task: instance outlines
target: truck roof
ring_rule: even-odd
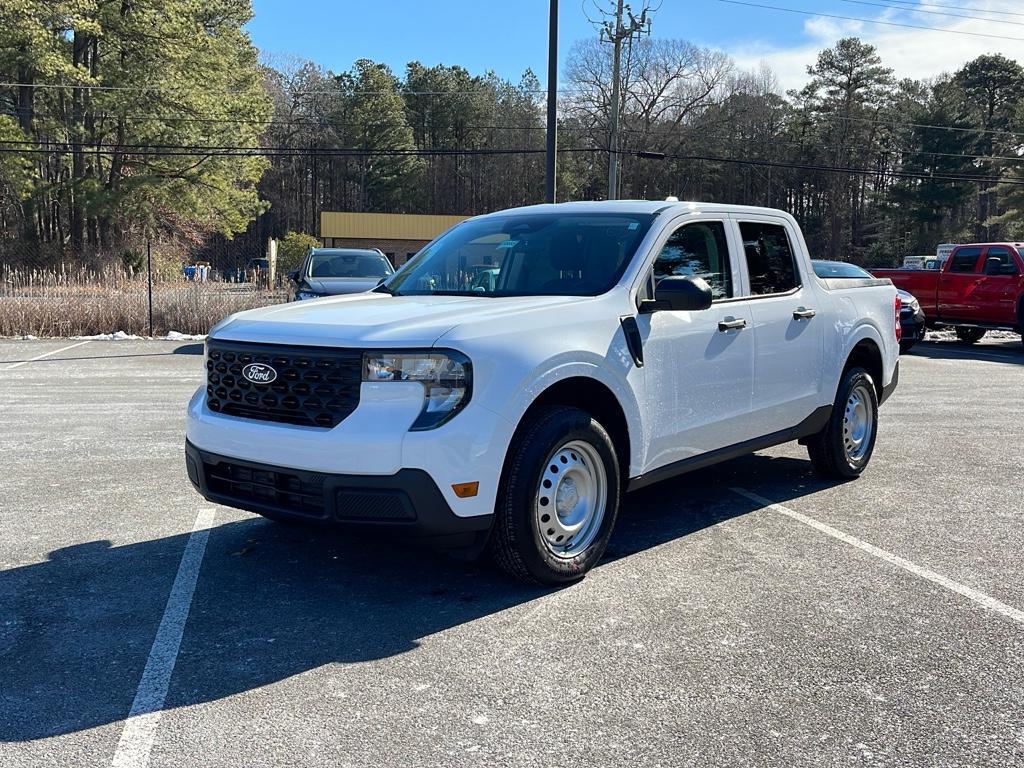
[[[541,204],[503,210],[487,214],[485,216],[506,214],[511,212],[522,213],[612,213],[635,214],[641,213],[652,214],[669,210],[722,213],[735,213],[790,216],[784,212],[776,209],[762,207],[693,201],[637,200],[604,200],[602,201],[578,201],[548,204]]]
[[[964,243],[956,245],[953,249],[954,251],[961,248],[968,247],[1004,246],[1014,248],[1020,248],[1024,247],[1024,243],[1008,241],[1000,241],[996,242],[980,242]]]

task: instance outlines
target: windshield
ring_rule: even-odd
[[[308,275],[315,278],[378,278],[388,276],[394,272],[386,256],[374,252],[332,251],[315,251],[311,254]]]
[[[594,296],[608,291],[623,274],[655,217],[651,214],[568,214],[556,213],[534,214],[524,213],[471,220],[457,226],[423,249],[385,284],[386,290],[397,295],[463,294],[489,296],[567,295],[572,296]]]
[[[813,261],[813,270],[818,277],[825,278],[872,278],[873,276],[867,271],[856,265],[844,262],[826,261]]]

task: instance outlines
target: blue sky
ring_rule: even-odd
[[[256,46],[269,53],[299,55],[338,72],[348,68],[354,60],[363,57],[385,62],[401,75],[407,62],[417,59],[425,64],[461,64],[475,74],[490,69],[514,81],[527,68],[532,68],[543,83],[546,71],[547,0],[378,0],[371,2],[312,0],[253,0],[255,17],[248,27]],[[844,0],[750,0],[762,4],[830,14],[941,28],[946,31],[915,30],[727,4],[714,0],[663,0],[654,17],[654,35],[683,38],[726,51],[745,69],[765,61],[776,71],[783,87],[799,86],[806,65],[812,63],[816,51],[846,34],[855,34],[877,45],[885,60],[900,76],[923,77],[954,69],[980,53],[998,51],[1024,61],[1024,42],[973,37],[949,31],[958,30],[1024,37],[1024,17],[1001,16],[1006,24],[936,15],[934,5],[903,11]],[[592,9],[594,0],[560,0],[560,61],[573,41],[595,34],[583,13],[581,1]],[[1010,0],[968,0],[957,13],[980,16],[984,10],[1024,10]]]

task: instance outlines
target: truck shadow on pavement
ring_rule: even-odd
[[[917,343],[904,355],[912,357],[916,356],[939,360],[979,360],[1024,366],[1024,348],[1019,340],[1002,340],[998,343],[990,343],[970,345],[955,341],[926,341]]]
[[[387,658],[415,649],[425,637],[540,598],[554,591],[517,584],[481,565],[463,563],[425,551],[410,551],[386,539],[343,538],[253,518],[217,525],[211,532],[164,710],[212,701],[262,687],[329,664],[347,664]],[[188,536],[183,534],[116,547],[101,540],[51,552],[48,561],[0,571],[0,742],[29,741],[122,721],[127,716]],[[740,459],[628,495],[604,567],[622,568],[624,558],[758,509],[757,505],[728,490],[739,484],[781,502],[828,486],[813,478],[807,461],[758,455]],[[601,567],[589,578],[602,579]]]

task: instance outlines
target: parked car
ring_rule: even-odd
[[[374,288],[385,278],[394,273],[394,269],[385,255],[379,250],[336,248],[313,248],[307,255],[298,269],[291,273],[290,277],[296,285],[295,300],[302,300],[329,296],[363,292]]]
[[[899,325],[897,292],[888,280],[816,279],[798,224],[784,211],[721,204],[611,201],[527,207],[471,218],[450,229],[372,292],[245,311],[216,324],[206,341],[207,379],[188,406],[186,462],[190,482],[210,501],[256,512],[273,519],[368,527],[390,541],[404,534],[427,536],[439,546],[490,556],[509,573],[535,583],[564,583],[580,578],[601,559],[613,531],[622,494],[697,468],[792,440],[805,444],[814,467],[828,478],[856,478],[870,462],[878,431],[878,407],[897,387]],[[499,264],[494,289],[466,285],[465,274],[485,264]],[[672,274],[682,262],[696,274]]]
[[[918,300],[910,293],[901,289],[896,289],[901,301],[900,317],[901,327],[900,352],[908,352],[917,341],[924,339],[926,332],[926,317]],[[812,263],[815,274],[823,278],[846,279],[870,279],[874,276],[862,267],[846,262],[819,260],[813,260]]]
[[[955,246],[939,270],[872,270],[875,276],[889,278],[898,287],[908,291],[918,298],[930,326],[953,326],[959,339],[967,343],[978,342],[989,329],[1013,330],[1024,335],[1024,243],[980,243]]]

